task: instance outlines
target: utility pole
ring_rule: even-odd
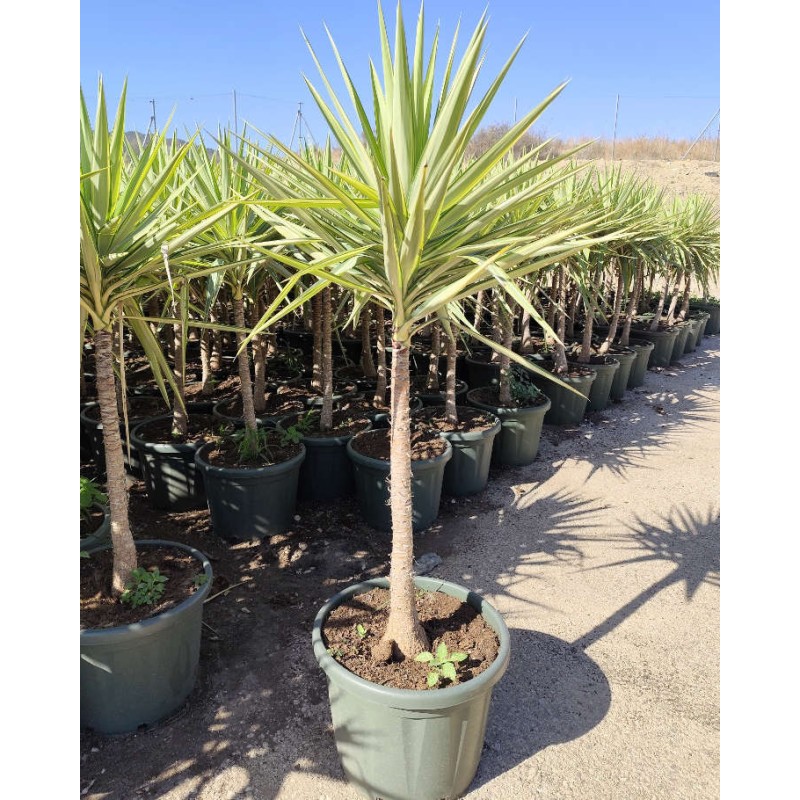
[[[684,154],[681,159],[682,161],[687,157],[689,153],[694,147],[714,121],[718,117],[720,113],[721,108],[718,108],[701,132]]]
[[[153,132],[155,136],[158,131],[156,119],[156,110],[155,99],[151,99],[150,102],[152,106],[152,113],[150,122],[152,123],[153,127]],[[148,134],[150,129],[148,124]]]
[[[299,151],[302,152],[303,142],[303,133],[302,126],[303,120],[302,107],[303,103],[299,101],[298,118],[299,127],[298,138],[298,143]]]
[[[611,160],[613,161],[615,157],[615,148],[617,132],[618,113],[620,96],[621,95],[617,94],[616,99],[613,134],[612,147],[612,156]]]

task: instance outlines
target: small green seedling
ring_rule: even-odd
[[[436,686],[442,678],[452,681],[456,680],[456,664],[467,659],[469,654],[462,652],[455,652],[448,654],[446,644],[441,642],[436,650],[436,654],[424,651],[415,657],[416,661],[428,664],[430,670],[427,676],[427,683],[428,687]]]
[[[107,495],[100,490],[94,480],[84,477],[80,477],[80,510],[82,519],[89,519],[91,515],[91,511],[93,507],[101,505],[107,505],[108,501]]]
[[[367,629],[360,623],[355,626],[356,627],[356,631],[358,635],[361,639],[365,638],[367,634]]]
[[[194,577],[193,584],[195,588],[199,588],[207,583],[208,577],[205,573],[201,573]]]
[[[340,658],[344,656],[344,654],[342,650],[338,648],[332,648],[328,647],[326,651],[328,655],[332,656],[335,659]]]
[[[124,603],[128,603],[134,608],[144,605],[154,605],[164,593],[167,576],[161,575],[156,566],[149,571],[140,567],[133,570],[130,582],[119,599]]]

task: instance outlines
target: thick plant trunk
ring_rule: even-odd
[[[557,325],[556,331],[559,341],[554,342],[553,351],[554,370],[556,374],[562,374],[568,372],[568,367],[565,349],[563,343],[565,339],[566,317],[566,273],[563,265],[559,265],[558,269],[559,275],[559,303],[560,307],[557,313],[556,319]]]
[[[669,291],[670,280],[668,270],[667,272],[664,283],[650,328],[651,331],[655,331],[658,329],[661,319],[667,295]]]
[[[642,291],[640,292],[639,305],[639,313],[646,313],[649,309],[649,303],[652,296],[654,281],[655,283],[655,270],[651,269],[649,277],[649,282],[647,292],[644,291],[644,278],[643,276]]]
[[[245,426],[248,430],[255,431],[257,427],[257,423],[253,398],[253,392],[249,361],[248,348],[246,347],[239,351],[237,358],[238,371],[240,379],[240,390],[243,408],[243,417]],[[234,292],[233,302],[234,322],[237,328],[245,329],[244,301],[240,289]],[[245,334],[236,332],[237,346],[241,348],[245,340]]]
[[[559,297],[561,292],[561,283],[564,279],[561,270],[556,270],[553,275],[551,288],[548,295],[549,299],[549,305],[546,317],[546,322],[552,330],[555,330]],[[553,345],[553,337],[547,333],[544,334],[545,344]]]
[[[207,329],[202,329],[200,336],[200,352],[201,368],[202,372],[201,377],[201,394],[205,396],[211,395],[213,391],[211,361],[211,331]]]
[[[492,289],[492,324],[491,339],[498,344],[502,344],[503,338],[503,327],[501,319],[501,304],[496,289]],[[491,359],[492,364],[500,361],[500,355],[496,351],[492,350]]]
[[[362,311],[360,324],[362,348],[361,359],[361,365],[365,378],[375,378],[377,374],[372,354],[370,334],[370,326],[371,316],[368,304]]]
[[[686,278],[681,307],[678,317],[678,321],[685,321],[686,318],[689,312],[691,289],[691,274],[688,270],[686,273]]]
[[[409,341],[397,341],[393,336],[392,342],[393,352],[391,391],[391,412],[390,496],[392,529],[392,542],[390,576],[390,609],[386,630],[380,645],[383,651],[390,645],[395,659],[412,658],[429,648],[429,642],[417,616],[413,578],[413,560],[412,475],[411,469]]]
[[[174,435],[185,437],[188,433],[188,417],[185,405],[185,370],[183,341],[184,341],[185,332],[182,322],[177,322],[174,326],[174,340],[173,372],[176,386],[176,390],[173,400],[173,412],[172,431]]]
[[[254,410],[257,414],[266,411],[266,363],[267,343],[265,334],[259,334],[252,338],[254,366],[253,398],[254,404]],[[264,312],[264,307],[260,292],[255,292],[256,298],[252,308],[251,323],[254,328]]]
[[[377,382],[374,400],[374,404],[380,406],[385,406],[386,401],[387,379],[387,371],[385,341],[385,314],[383,306],[377,304],[376,309],[376,340],[377,362]]]
[[[480,289],[477,294],[476,297],[475,316],[474,323],[476,329],[481,333],[481,327],[484,309],[484,299],[485,297],[484,290]]]
[[[509,356],[501,354],[500,359],[499,394],[499,406],[510,407],[514,404],[511,393],[511,360]],[[506,306],[498,298],[498,313],[503,346],[510,350],[512,345],[513,337],[513,319]]]
[[[570,340],[574,340],[575,336],[575,323],[577,315],[578,304],[580,300],[581,296],[576,285],[572,285],[569,289],[569,301],[566,307],[565,328],[565,334]],[[567,291],[565,290],[563,294],[564,302],[567,303]]]
[[[675,286],[667,314],[667,324],[670,326],[674,325],[678,299],[677,290],[682,277],[682,271],[679,271],[677,275],[676,274]]]
[[[220,331],[213,329],[210,332],[210,342],[211,348],[209,362],[212,372],[220,371],[222,367],[222,336]],[[209,318],[211,323],[219,323],[219,318],[217,312],[212,308],[209,313]]]
[[[432,391],[438,391],[439,385],[439,375],[438,371],[439,357],[441,350],[441,330],[437,321],[433,321],[431,328],[431,342],[426,385],[426,389]]]
[[[311,383],[312,388],[318,391],[322,392],[322,352],[323,348],[322,339],[322,314],[321,307],[322,299],[319,293],[312,300],[312,320],[313,342],[312,376]]]
[[[333,362],[332,349],[332,313],[331,290],[329,286],[322,291],[322,318],[321,322],[322,334],[322,359],[321,370],[323,399],[320,417],[320,431],[325,432],[330,430],[332,426],[333,400],[333,371],[332,366]]]
[[[622,268],[617,265],[617,282],[612,315],[607,336],[601,345],[598,351],[600,355],[605,355],[609,350],[615,338],[621,312],[622,296],[624,288]]]
[[[130,528],[128,512],[128,493],[121,438],[119,428],[119,417],[116,406],[115,379],[113,366],[112,337],[110,332],[101,330],[95,333],[96,388],[103,430],[103,440],[106,464],[107,486],[111,520],[111,536],[113,552],[112,594],[119,595],[123,592],[137,564],[136,548]]]
[[[456,373],[457,343],[455,337],[451,338],[448,336],[446,341],[447,355],[445,409],[447,421],[453,424],[458,424],[456,400]]]
[[[622,333],[620,337],[620,345],[626,348],[629,344],[630,334],[633,318],[638,308],[639,297],[643,283],[643,266],[639,263],[634,280],[634,284],[633,293],[626,308],[625,319]]]
[[[521,331],[520,352],[524,354],[532,352],[533,346],[532,336],[530,327],[531,323],[531,313],[526,309],[522,312],[521,323]],[[526,299],[530,302],[532,302],[534,291],[531,286],[526,290],[524,290]]]

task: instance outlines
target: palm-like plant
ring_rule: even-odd
[[[356,116],[349,117],[314,55],[329,101],[307,79],[307,85],[349,162],[350,172],[339,174],[344,187],[273,139],[280,156],[271,151],[262,153],[265,168],[252,175],[276,197],[282,190],[300,227],[335,250],[365,248],[355,263],[314,270],[320,285],[334,281],[354,292],[362,304],[368,298],[391,312],[393,353],[391,399],[391,512],[393,535],[390,576],[391,596],[390,615],[381,650],[391,648],[397,657],[411,657],[428,648],[427,637],[418,620],[414,604],[409,389],[409,349],[413,335],[427,325],[431,314],[448,326],[469,327],[465,316],[448,317],[448,308],[483,289],[499,285],[526,308],[529,304],[516,286],[515,279],[545,267],[585,244],[580,235],[590,231],[597,220],[585,207],[561,208],[541,202],[534,216],[518,219],[512,211],[528,207],[552,188],[545,165],[537,163],[534,153],[513,161],[505,158],[508,152],[563,87],[556,89],[541,105],[529,112],[481,157],[464,166],[466,148],[516,56],[516,50],[482,97],[468,111],[479,70],[487,23],[484,14],[468,42],[460,64],[455,61],[457,37],[453,40],[438,95],[433,90],[439,31],[428,54],[424,53],[424,12],[419,13],[413,57],[409,57],[401,7],[398,2],[394,49],[390,45],[383,13],[379,8],[383,83],[371,65],[374,104],[372,121],[334,44],[334,51]],[[298,300],[281,310],[269,309],[260,326],[297,305]],[[286,175],[284,186],[276,184],[275,172]]]
[[[128,325],[144,348],[166,399],[165,382],[173,382],[162,352],[138,305],[141,298],[154,292],[170,288],[173,276],[165,272],[165,253],[176,270],[195,261],[202,253],[191,245],[203,228],[228,213],[228,207],[218,207],[199,213],[174,201],[186,187],[174,177],[191,144],[178,147],[164,159],[165,133],[159,134],[133,148],[125,146],[125,86],[122,91],[113,126],[109,127],[104,90],[101,79],[94,127],[81,90],[80,275],[81,330],[92,328],[96,355],[96,385],[103,429],[114,560],[112,591],[120,595],[138,561],[128,518],[128,499],[115,390],[112,345],[114,326]]]

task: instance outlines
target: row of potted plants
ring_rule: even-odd
[[[610,328],[596,355],[607,360],[612,345],[625,347],[657,277],[663,284],[646,326],[654,333],[688,315],[691,284],[705,287],[718,268],[718,227],[712,210],[699,199],[669,204],[651,187],[613,171],[581,173],[568,156],[541,163],[535,151],[514,160],[507,153],[563,87],[525,115],[488,153],[470,162],[463,155],[506,71],[475,104],[471,99],[487,27],[481,18],[458,65],[449,64],[439,93],[434,95],[435,57],[409,59],[402,12],[398,3],[393,50],[381,15],[383,82],[373,84],[372,120],[341,61],[342,78],[357,111],[351,119],[320,68],[329,99],[311,91],[341,150],[308,148],[299,155],[272,138],[269,149],[221,130],[213,158],[200,137],[183,145],[161,133],[130,148],[124,136],[125,92],[110,128],[101,83],[94,126],[81,96],[81,328],[91,339],[110,517],[111,550],[91,550],[82,560],[81,723],[111,734],[159,721],[187,698],[197,672],[202,606],[214,578],[208,558],[158,540],[135,540],[129,527],[125,456],[125,337],[134,337],[172,414],[146,422],[130,434],[145,475],[151,470],[151,451],[143,431],[175,451],[201,433],[202,423],[187,401],[186,366],[189,328],[200,332],[201,382],[209,384],[214,343],[235,336],[241,424],[193,453],[209,497],[246,463],[260,469],[305,458],[305,413],[271,428],[261,423],[270,340],[278,322],[304,312],[312,337],[313,371],[321,402],[313,417],[321,434],[336,430],[332,327],[343,308],[351,332],[360,322],[363,356],[373,313],[376,333],[389,324],[390,345],[377,335],[376,391],[390,428],[362,434],[388,465],[391,565],[388,580],[352,587],[320,609],[312,636],[314,652],[329,682],[333,723],[346,775],[371,797],[424,799],[458,795],[467,788],[478,766],[491,690],[509,663],[509,634],[499,614],[467,588],[413,577],[414,527],[414,449],[435,419],[415,427],[411,411],[411,345],[426,331],[446,342],[446,399],[441,429],[464,418],[455,401],[457,333],[498,353],[498,384],[474,388],[470,402],[500,420],[501,431],[514,428],[500,411],[514,405],[542,418],[555,405],[529,384],[512,388],[512,362],[554,385],[570,386],[567,325],[584,319],[578,371],[591,368],[595,318],[607,319]],[[329,618],[356,596],[388,588],[388,610],[366,660],[371,670],[402,662],[417,664],[431,690],[375,683],[345,667],[330,645]],[[423,626],[424,606],[442,593],[473,609],[497,644],[490,662],[480,664],[469,653],[453,652],[439,633]],[[246,501],[240,491],[212,523],[236,538]],[[186,475],[166,472],[151,488],[168,503]],[[454,442],[434,433],[423,444],[434,458],[453,459]],[[531,456],[512,436],[499,457],[522,463]],[[432,346],[429,375],[435,384],[441,346]],[[214,317],[222,296],[231,307],[227,322]],[[520,343],[514,347],[514,310],[522,309]],[[530,322],[537,323],[545,341],[534,351]],[[382,757],[390,742],[411,760]],[[414,51],[424,52],[422,12]],[[494,332],[483,321],[487,307],[493,306]],[[257,516],[275,512],[271,505],[251,510]],[[355,727],[364,748],[353,747]]]

